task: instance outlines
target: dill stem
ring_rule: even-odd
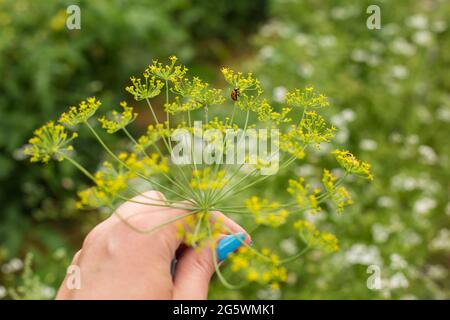
[[[164,172],[161,172],[168,180],[178,187],[179,190],[182,191],[184,190],[183,186],[182,186],[177,182],[170,177],[169,175]],[[132,142],[136,146],[138,146],[138,144],[134,137],[133,137],[125,127],[122,128],[122,129],[127,136]],[[146,153],[145,149],[142,149],[141,152],[142,153],[148,158],[151,159],[147,152]],[[163,155],[161,154],[160,155],[163,159]],[[192,194],[191,195],[192,197]]]
[[[91,125],[86,121],[84,123],[90,130],[102,146],[112,158],[119,162],[122,165],[130,171],[137,174],[138,176],[152,184],[154,184],[166,190],[175,194],[181,198],[185,200],[189,200],[185,196],[181,195],[172,189],[164,186],[154,181],[153,181],[141,173],[131,168],[124,162],[117,157],[109,148],[103,141]]]
[[[66,156],[65,155],[65,159],[66,159],[73,165],[78,169],[90,179],[94,182],[95,182],[95,180],[94,176],[90,173],[80,164],[75,160],[70,157]]]
[[[290,257],[280,260],[280,264],[285,264],[296,260],[302,256],[304,255],[311,250],[311,248],[310,246],[306,246],[305,248],[298,253]]]

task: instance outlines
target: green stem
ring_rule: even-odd
[[[73,165],[77,168],[90,179],[94,182],[95,182],[95,180],[94,176],[90,173],[80,164],[75,160],[69,157],[65,156],[65,160],[66,159]]]
[[[177,186],[180,191],[184,191],[185,187],[184,189],[179,183],[174,180],[168,175],[164,172],[161,172],[168,180],[176,186]],[[138,143],[125,127],[122,129],[127,136],[135,145],[136,146],[138,146]],[[143,148],[141,152],[148,158],[151,158]],[[163,157],[162,154],[159,156]],[[192,195],[193,194],[189,195],[192,196]]]
[[[103,141],[100,137],[92,127],[86,120],[84,123],[90,130],[102,146],[107,152],[109,155],[123,166],[143,179],[152,184],[154,184],[167,191],[173,193],[181,198],[185,200],[189,200],[185,196],[181,195],[172,189],[164,186],[154,181],[153,181],[144,175],[131,168],[124,162],[117,157],[109,148]]]
[[[303,250],[296,254],[292,256],[285,259],[280,260],[280,264],[285,264],[296,260],[302,256],[304,255],[312,249],[308,246],[307,247],[303,249]]]
[[[223,275],[220,269],[219,262],[218,264],[218,259],[216,249],[216,245],[214,244],[215,245],[211,245],[211,250],[213,258],[213,261],[216,273],[219,279],[226,288],[233,290],[239,289],[243,287],[245,285],[234,285],[228,282]],[[209,236],[212,241],[216,241],[215,240],[212,235],[211,228],[209,220],[207,224],[208,234]]]

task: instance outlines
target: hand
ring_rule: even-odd
[[[116,215],[112,216],[96,226],[86,237],[81,250],[75,254],[72,264],[78,266],[80,271],[80,289],[69,289],[67,285],[68,277],[64,280],[57,294],[57,299],[206,299],[210,279],[215,270],[211,245],[207,245],[200,251],[185,246],[177,235],[177,225],[172,223],[146,234],[133,230]],[[164,195],[155,191],[150,191],[129,201],[125,203],[117,210],[117,214],[128,221],[128,223],[141,230],[146,230],[186,214],[185,210],[154,206],[165,201]],[[229,230],[240,235],[221,236],[217,248],[218,252],[217,256],[222,259],[242,245],[242,240],[250,244],[250,238],[240,226],[220,213],[215,212],[216,217],[221,217]],[[171,273],[171,263],[176,255],[178,260],[174,277]],[[139,204],[135,202],[153,203],[155,205]]]

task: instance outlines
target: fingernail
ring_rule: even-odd
[[[218,261],[222,261],[227,258],[228,255],[238,249],[246,239],[246,234],[243,232],[239,232],[241,233],[232,234],[225,237],[220,240],[219,241],[217,245],[217,249]]]

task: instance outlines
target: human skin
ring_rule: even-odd
[[[169,219],[184,215],[188,212],[180,209],[169,208],[140,204],[128,201],[117,209],[117,215],[113,215],[99,224],[87,235],[80,250],[74,256],[71,265],[79,266],[80,274],[80,289],[71,289],[68,285],[69,273],[62,283],[57,295],[56,299],[206,299],[210,280],[215,271],[211,244],[207,245],[200,250],[185,246],[182,241],[177,235],[177,225],[173,223],[169,224],[150,233],[139,233],[119,219],[118,215],[140,230],[146,230],[165,222]],[[219,212],[214,212],[222,221],[232,233],[246,232],[243,228],[236,223]],[[160,192],[150,191],[131,200],[150,204],[150,198],[166,200]],[[170,266],[176,254],[177,262],[175,276],[171,275]],[[250,238],[247,234],[245,242],[250,244]]]

